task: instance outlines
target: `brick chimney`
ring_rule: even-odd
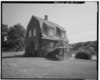
[[[48,20],[48,16],[46,14],[45,16],[45,20]]]

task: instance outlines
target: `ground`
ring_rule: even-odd
[[[96,80],[97,76],[97,63],[96,65],[97,61],[95,60],[85,60],[72,58],[64,60],[65,61],[56,61],[50,60],[43,58],[29,57],[25,57],[21,56],[25,52],[2,52],[2,78],[78,78],[91,79],[89,80],[93,79]]]

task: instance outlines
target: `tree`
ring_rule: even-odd
[[[6,48],[6,44],[8,31],[8,26],[4,24],[2,24],[1,27],[1,39],[2,47],[1,45],[2,49]]]
[[[95,41],[93,42],[92,42],[88,45],[86,46],[93,55],[96,55],[97,53],[97,42]]]
[[[8,34],[8,40],[9,48],[13,49],[15,51],[22,50],[24,46],[25,32],[25,31],[24,27],[20,24],[17,24],[12,27],[10,27]]]
[[[72,51],[78,51],[80,48],[83,49],[83,47],[87,49],[94,55],[98,54],[97,53],[97,41],[89,41],[85,42],[81,42],[73,44],[71,44],[73,48],[72,47]]]

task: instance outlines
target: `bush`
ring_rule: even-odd
[[[91,53],[90,53],[87,51],[78,51],[76,54],[75,58],[82,59],[91,59],[91,55],[92,57]]]

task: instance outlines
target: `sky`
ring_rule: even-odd
[[[84,42],[89,41],[93,41],[97,39],[97,5],[96,1],[90,1],[92,2],[88,1],[90,2],[85,2],[85,4],[56,4],[58,3],[52,4],[34,4],[30,3],[32,4],[26,3],[28,4],[23,3],[25,4],[13,3],[3,3],[2,10],[2,22],[3,24],[7,24],[8,26],[12,26],[19,23],[23,26],[24,26],[25,29],[27,29],[27,26],[33,14],[34,15],[40,17],[44,19],[44,15],[48,15],[48,20],[57,24],[64,28],[66,31],[67,36],[70,43]]]

